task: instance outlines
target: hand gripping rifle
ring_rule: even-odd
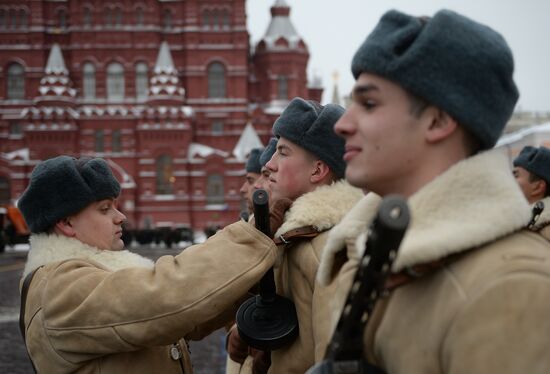
[[[259,290],[259,295],[249,298],[239,307],[236,317],[237,326],[240,337],[251,347],[261,350],[276,350],[292,342],[298,335],[298,322],[295,307],[292,301],[277,294],[275,286],[273,268],[270,268],[260,281]],[[256,228],[271,238],[269,215],[268,194],[264,189],[254,191],[252,198],[254,206],[254,215]]]
[[[408,226],[410,217],[408,207],[404,199],[395,195],[391,195],[383,199],[376,216],[370,227],[366,244],[366,249],[356,273],[343,310],[334,333],[325,354],[324,360],[308,370],[307,374],[353,374],[357,373],[374,374],[383,374],[382,370],[370,364],[363,359],[363,335],[365,327],[379,295],[383,288],[385,279],[395,258],[402,239]]]

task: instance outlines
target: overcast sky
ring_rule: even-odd
[[[339,72],[339,91],[341,95],[349,94],[354,82],[350,69],[350,63],[354,53],[362,42],[374,27],[383,13],[390,9],[396,9],[414,15],[432,15],[441,8],[447,8],[459,12],[489,26],[498,31],[505,37],[513,52],[515,60],[515,79],[520,91],[520,98],[516,109],[539,111],[550,111],[550,0],[285,0],[291,8],[290,18],[298,32],[308,45],[310,54],[308,69],[308,77],[315,73],[322,78],[325,89],[323,103],[330,101],[332,97],[334,70]],[[270,8],[276,0],[248,0],[246,4],[248,16],[247,20],[252,43],[258,42],[267,30],[270,18]]]

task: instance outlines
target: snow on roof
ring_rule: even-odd
[[[193,159],[197,155],[201,157],[205,158],[213,154],[215,154],[224,157],[224,158],[230,156],[227,152],[217,149],[213,148],[209,146],[197,143],[190,143],[188,150],[188,159]]]
[[[19,158],[25,161],[29,161],[30,159],[30,153],[29,148],[23,148],[11,152],[5,153],[0,153],[0,155],[5,159],[10,160],[14,160],[18,158]]]
[[[246,126],[232,153],[240,162],[245,162],[248,155],[252,149],[257,148],[262,148],[264,147],[254,128],[249,121]]]
[[[292,49],[296,48],[301,40],[301,38],[294,27],[288,15],[289,10],[286,12],[272,12],[272,18],[264,37],[262,39],[266,44],[267,50],[279,49],[283,48],[275,45],[276,41],[282,37],[288,41],[288,47]],[[285,1],[281,0],[277,0],[272,9],[281,8],[289,8]]]
[[[503,136],[497,141],[496,147],[510,145],[514,143],[518,142],[527,137],[535,134],[544,133],[550,133],[550,122],[542,124],[528,127],[509,134]]]

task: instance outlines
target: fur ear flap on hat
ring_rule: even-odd
[[[263,167],[269,162],[276,150],[276,148],[278,140],[277,138],[271,138],[268,144],[265,149],[262,153],[259,160],[260,161],[260,165]]]
[[[111,170],[106,161],[100,158],[91,158],[87,157],[78,159],[67,156],[60,156],[47,160],[37,165],[31,174],[30,183],[17,204],[23,215],[32,233],[38,233],[45,232],[60,220],[78,212],[94,202],[109,198],[116,198],[120,192],[120,184],[113,175]]]
[[[514,160],[513,165],[521,167],[540,178],[546,181],[546,183],[550,185],[550,149],[543,147],[536,148],[531,146],[526,146]]]
[[[264,149],[262,148],[256,148],[251,150],[246,164],[246,172],[260,174],[261,170],[260,157]]]
[[[293,99],[275,122],[273,126],[273,132],[275,136],[285,138],[308,151],[327,164],[337,178],[343,178],[345,171],[345,163],[343,159],[345,148],[345,141],[334,132],[334,126],[344,112],[344,108],[336,104],[328,104],[323,106],[317,102],[310,100],[305,100],[298,97]]]

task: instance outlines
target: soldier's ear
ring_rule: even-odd
[[[318,183],[324,180],[330,173],[330,169],[326,163],[320,160],[316,160],[313,165],[313,167],[310,178],[311,183]]]
[[[544,196],[546,192],[547,186],[547,185],[546,181],[540,179],[532,183],[532,189],[531,191],[533,196]]]
[[[443,111],[439,109],[434,107],[430,107],[425,110],[430,112],[425,114],[429,114],[428,118],[430,122],[426,132],[425,138],[428,143],[436,143],[441,141],[449,137],[457,130],[458,124],[450,115]]]
[[[58,221],[55,225],[55,229],[56,233],[69,237],[73,237],[77,234],[76,233],[72,225],[69,217],[63,219]]]

